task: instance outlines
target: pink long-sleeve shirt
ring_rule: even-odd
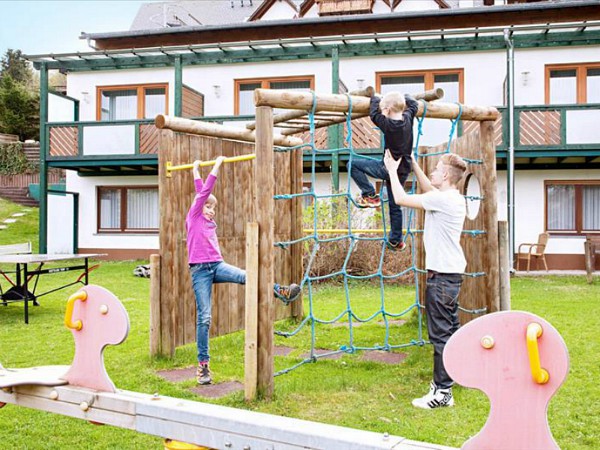
[[[194,180],[195,188],[197,195],[187,214],[186,221],[187,236],[188,262],[192,264],[223,261],[219,245],[216,231],[218,226],[215,221],[211,219],[207,219],[203,214],[203,207],[214,187],[217,177],[210,173],[204,184],[202,179]]]

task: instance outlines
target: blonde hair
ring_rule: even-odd
[[[465,173],[467,169],[467,165],[463,158],[455,154],[448,153],[441,156],[441,160],[444,165],[448,167],[448,180],[451,184],[456,185],[461,180]]]
[[[215,204],[217,203],[217,199],[213,194],[209,194],[204,204],[204,205],[209,204]],[[195,201],[197,199],[199,194],[196,194],[194,198]]]
[[[404,95],[398,92],[394,91],[395,92],[390,92],[384,95],[381,101],[380,105],[381,111],[385,108],[389,108],[391,112],[400,113],[404,111],[405,107],[405,100]]]

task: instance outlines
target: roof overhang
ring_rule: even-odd
[[[107,50],[216,43],[259,41],[274,39],[331,36],[333,30],[336,35],[347,35],[417,31],[534,24],[547,23],[559,23],[600,19],[600,0],[575,0],[571,2],[522,4],[467,8],[457,8],[372,15],[342,16],[272,21],[262,21],[213,26],[202,26],[104,33],[82,33],[80,38],[94,41],[94,49]]]

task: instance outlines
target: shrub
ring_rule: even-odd
[[[348,259],[348,253],[352,240],[351,238],[334,239],[348,233],[343,231],[333,234],[319,232],[318,236],[321,241],[315,253],[315,241],[311,240],[304,242],[303,263],[305,269],[310,262],[310,276],[317,277],[341,271],[345,267],[346,272],[353,275],[362,276],[378,272],[380,264],[383,244],[381,240],[371,240],[381,236],[381,234],[357,234],[350,257]],[[348,210],[346,197],[330,199],[320,199],[314,204],[304,208],[303,215],[303,228],[312,230],[314,226],[314,216],[316,207],[317,219],[317,229],[333,229],[348,230]],[[411,265],[411,244],[407,241],[407,248],[401,252],[386,250],[381,268],[383,275],[393,275],[401,272]],[[357,210],[353,205],[350,209],[350,219],[353,229],[373,229],[382,228],[381,210]],[[413,280],[411,273],[390,281],[408,283]],[[341,281],[341,276],[334,279]]]
[[[23,173],[35,169],[27,159],[23,150],[22,143],[18,142],[13,143],[0,144],[0,174],[5,175],[14,175]]]

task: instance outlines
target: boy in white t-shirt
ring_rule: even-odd
[[[429,409],[453,405],[452,387],[453,381],[445,370],[442,357],[445,344],[459,327],[458,312],[458,298],[466,263],[460,240],[466,213],[466,202],[464,196],[458,191],[457,186],[468,168],[465,162],[459,155],[447,153],[441,156],[429,180],[413,157],[412,166],[423,194],[409,195],[404,191],[396,173],[398,162],[387,152],[384,161],[389,173],[394,199],[398,205],[425,210],[425,219],[423,237],[426,256],[427,283],[425,303],[429,338],[434,348],[434,362],[433,377],[428,394],[412,401],[413,405],[420,408]]]

